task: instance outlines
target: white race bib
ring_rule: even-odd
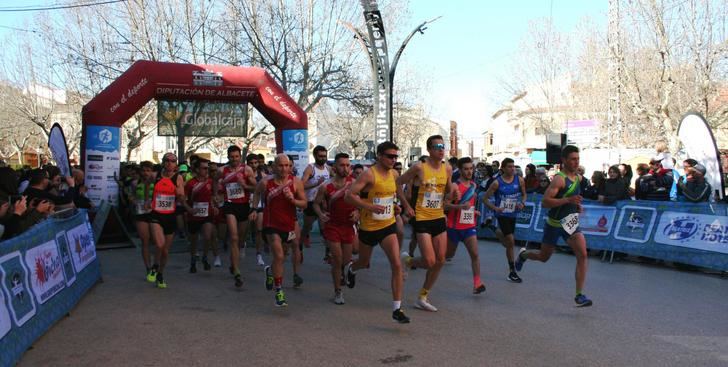
[[[145,207],[145,203],[146,202],[137,200],[135,203],[135,214],[140,215],[148,213],[148,212]]]
[[[579,225],[579,214],[577,213],[572,213],[562,218],[560,222],[564,230],[570,235],[574,233],[578,227]]]
[[[231,183],[227,183],[225,186],[228,200],[233,199],[240,199],[245,197],[245,193],[243,189],[238,182],[235,182]]]
[[[372,218],[375,220],[387,220],[392,218],[394,213],[393,207],[394,203],[394,196],[379,198],[377,197],[373,198],[373,204],[376,205],[382,206],[385,208],[383,213],[372,213]]]
[[[500,208],[504,209],[502,213],[512,213],[516,211],[516,206],[518,201],[514,199],[502,199],[500,202]]]
[[[209,203],[207,202],[194,202],[193,205],[193,211],[192,213],[194,217],[208,217],[209,209]]]
[[[475,207],[471,207],[468,209],[460,210],[460,214],[459,221],[462,224],[474,224],[475,222]]]
[[[424,192],[423,199],[421,205],[422,208],[433,209],[437,209],[441,208],[442,204],[442,200],[443,196],[442,193],[436,192]]]
[[[174,209],[175,199],[175,195],[171,195],[159,194],[156,197],[156,209],[165,210],[172,210]]]

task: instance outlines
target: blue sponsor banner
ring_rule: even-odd
[[[699,266],[728,272],[728,204],[643,201],[621,201],[611,205],[603,205],[594,201],[584,200],[584,211],[580,216],[580,228],[586,237],[588,248],[593,249],[617,251],[635,255]],[[519,216],[515,239],[533,242],[542,242],[544,220],[547,210],[540,206],[542,195],[532,194],[527,197],[529,204]],[[479,226],[479,237],[494,237],[490,229]]]
[[[120,150],[120,127],[88,125],[86,126],[87,132],[87,138],[86,149],[104,152],[114,152]]]
[[[283,153],[290,156],[294,162],[292,162],[294,175],[302,176],[305,169],[308,164],[308,132],[304,129],[294,129],[290,130],[282,130]]]
[[[87,291],[100,279],[100,269],[93,242],[92,230],[85,211],[81,210],[73,216],[63,219],[48,219],[19,236],[8,241],[0,242],[0,366],[11,366],[17,363],[24,352],[56,322],[70,311]]]

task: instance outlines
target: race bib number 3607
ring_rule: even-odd
[[[423,208],[432,209],[437,209],[441,208],[442,204],[442,200],[443,196],[442,193],[436,192],[424,192],[423,199],[421,205]]]

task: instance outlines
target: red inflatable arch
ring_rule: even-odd
[[[266,71],[260,68],[211,65],[200,65],[143,61],[137,61],[123,74],[89,102],[82,110],[82,121],[83,127],[81,149],[86,150],[87,126],[94,125],[120,127],[151,99],[226,101],[249,102],[275,127],[276,146],[279,153],[284,150],[283,130],[307,130],[307,115]],[[81,151],[81,157],[85,160],[85,152]]]
[[[119,173],[121,138],[120,127],[151,99],[250,102],[275,128],[276,147],[279,153],[283,152],[293,157],[295,166],[301,171],[308,160],[307,150],[307,115],[262,68],[209,65],[199,65],[141,61],[137,61],[115,81],[84,106],[82,113],[82,128],[81,157],[86,173],[87,196],[96,206],[105,200],[116,207],[119,189],[115,179]]]

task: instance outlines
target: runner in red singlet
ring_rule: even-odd
[[[319,218],[320,222],[325,224],[323,234],[331,251],[332,261],[332,276],[335,290],[334,303],[341,306],[345,302],[341,288],[343,265],[351,262],[352,252],[352,245],[355,235],[354,226],[359,218],[358,208],[344,200],[346,192],[354,181],[350,174],[350,165],[349,156],[345,153],[340,153],[335,156],[333,169],[334,177],[323,183],[316,196],[313,207]],[[323,209],[324,205],[328,210]]]
[[[298,245],[295,234],[296,228],[296,208],[306,208],[307,202],[301,180],[291,174],[292,167],[290,159],[284,154],[278,154],[274,162],[274,175],[265,178],[258,184],[253,199],[253,203],[258,203],[261,199],[265,201],[264,213],[264,224],[263,233],[271,248],[273,255],[272,266],[265,266],[265,285],[268,290],[275,288],[275,303],[277,307],[287,306],[287,302],[282,289],[284,259],[285,257],[283,243],[287,244],[293,249],[294,259],[298,250]],[[251,220],[256,220],[257,214],[254,210],[250,215]],[[297,264],[294,260],[294,269]]]
[[[212,247],[213,254],[217,256],[216,246],[213,246],[213,240],[212,235],[214,228],[214,219],[217,214],[217,208],[213,202],[213,181],[209,176],[208,160],[200,159],[193,163],[193,170],[196,176],[186,183],[185,192],[188,199],[185,206],[188,218],[187,219],[190,236],[190,249],[191,259],[190,272],[195,274],[196,270],[197,253],[197,241],[202,230],[203,238],[203,252],[202,263],[204,270],[210,270],[211,266],[207,259],[208,250]]]
[[[247,221],[250,213],[249,195],[246,195],[246,190],[255,190],[255,176],[253,170],[248,166],[242,163],[241,149],[237,145],[233,145],[228,148],[228,154],[229,164],[223,167],[218,181],[221,185],[224,193],[225,203],[222,209],[225,214],[229,237],[229,245],[231,262],[230,271],[234,276],[235,286],[241,288],[243,281],[239,269],[240,248],[245,246],[245,241],[248,225]]]
[[[152,200],[150,204],[151,214],[151,232],[153,240],[157,248],[156,258],[159,264],[153,264],[156,271],[156,283],[158,288],[166,288],[167,285],[163,277],[163,272],[167,262],[169,250],[171,246],[176,228],[176,219],[175,212],[177,200],[185,201],[184,186],[184,180],[182,176],[177,173],[177,157],[172,153],[166,153],[163,158],[163,168],[154,187]]]

